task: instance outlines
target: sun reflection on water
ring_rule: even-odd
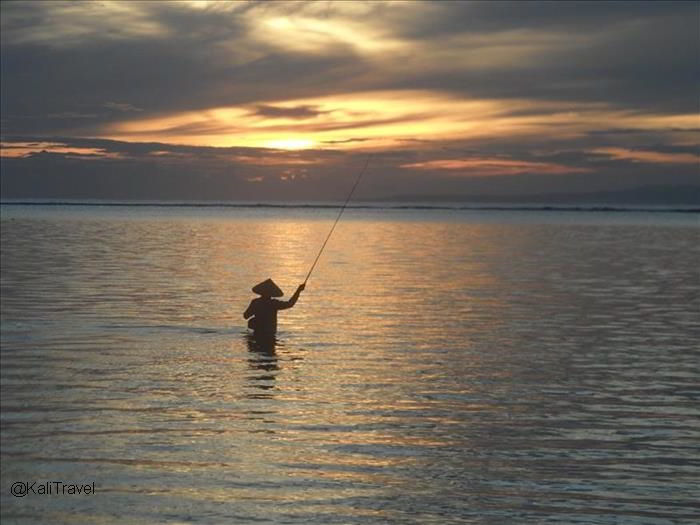
[[[226,209],[187,216],[188,210],[144,210],[109,216],[98,210],[71,218],[2,220],[3,479],[93,479],[109,498],[87,501],[56,499],[29,508],[3,488],[3,518],[23,511],[35,522],[60,522],[67,514],[92,522],[152,522],[163,513],[185,522],[195,509],[215,522],[429,522],[518,519],[525,497],[547,522],[587,518],[592,504],[605,523],[621,515],[669,520],[692,513],[697,405],[687,396],[699,380],[692,366],[691,339],[699,328],[695,311],[696,228],[503,222],[491,224],[439,215],[421,221],[403,220],[378,212],[351,212],[337,228],[296,307],[281,313],[277,340],[256,342],[247,336],[242,313],[252,296],[251,285],[272,276],[289,295],[309,269],[335,215],[327,211],[233,211]],[[561,503],[551,503],[552,489],[560,495]],[[659,277],[667,285],[659,295]]]

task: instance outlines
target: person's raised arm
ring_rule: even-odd
[[[305,284],[301,284],[292,296],[288,301],[279,301],[279,310],[286,309],[293,307],[296,303],[298,299],[300,294],[305,288]]]

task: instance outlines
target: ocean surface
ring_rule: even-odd
[[[243,317],[255,284],[271,276],[289,296],[306,275],[338,212],[324,207],[1,206],[1,515],[3,525],[16,524],[692,524],[700,520],[700,214],[678,212],[356,208],[346,210],[295,308],[280,313],[278,340],[267,346],[248,337]],[[95,494],[41,493],[40,485],[56,481],[68,486],[94,485]]]

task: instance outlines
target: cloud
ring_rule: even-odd
[[[583,173],[593,171],[589,168],[575,167],[552,163],[537,162],[514,159],[473,157],[461,159],[438,159],[401,165],[399,167],[424,170],[445,170],[449,173],[455,173],[460,176],[487,176],[514,175],[528,173],[553,175],[562,174]]]
[[[350,139],[336,140],[329,140],[321,141],[321,143],[326,144],[340,144],[359,143],[369,141],[367,140],[371,140],[367,138],[348,138]],[[406,140],[408,139],[404,139],[402,140]]]
[[[2,166],[0,170],[3,198],[34,197],[55,198],[72,196],[76,198],[198,199],[217,200],[258,199],[341,200],[366,160],[366,153],[337,149],[324,149],[292,151],[263,148],[181,146],[162,143],[134,143],[96,139],[47,138],[45,142],[30,141],[25,137],[6,137],[2,145]],[[379,198],[400,194],[428,197],[432,195],[499,194],[588,191],[656,184],[692,184],[697,181],[697,165],[684,162],[668,165],[662,151],[647,149],[642,157],[610,152],[594,152],[583,149],[533,152],[525,146],[519,156],[460,154],[456,143],[448,152],[441,146],[430,150],[398,149],[378,151],[373,156],[357,198]],[[652,151],[662,156],[652,157]]]
[[[100,165],[95,156],[119,153],[121,158],[104,158],[104,166],[113,174],[129,165],[147,177],[147,166],[171,169],[185,177],[183,170],[229,176],[230,169],[243,170],[236,184],[255,179],[261,191],[273,191],[272,180],[300,162],[312,167],[310,179],[371,149],[385,174],[376,179],[375,191],[397,183],[432,192],[431,185],[452,189],[477,187],[479,177],[454,177],[463,171],[497,174],[502,184],[561,184],[596,179],[610,185],[663,176],[670,180],[685,181],[695,167],[690,161],[698,142],[698,63],[700,59],[699,5],[695,2],[153,2],[16,2],[3,3],[0,108],[3,141],[22,136],[25,143],[53,143],[40,162],[80,162],[79,155],[91,155],[91,170]],[[15,168],[39,164],[38,149],[4,146],[2,155]]]
[[[65,111],[67,112],[55,113],[51,113],[46,116],[46,118],[51,119],[63,119],[61,120],[70,119],[93,119],[99,116],[99,114],[93,113],[83,113],[71,111]]]
[[[371,2],[271,3],[105,2],[10,2],[3,6],[2,61],[4,131],[13,133],[60,132],[71,128],[66,123],[36,122],[14,118],[19,115],[43,116],[68,112],[93,113],[108,100],[143,109],[149,116],[244,104],[278,107],[280,101],[384,90],[449,90],[455,98],[486,98],[555,100],[571,104],[603,102],[637,110],[675,113],[697,111],[698,7],[694,2],[633,3],[551,3],[453,2],[375,3]],[[113,122],[115,115],[102,115],[103,123]],[[299,47],[299,36],[311,41]]]
[[[255,106],[252,110],[246,105],[219,107],[152,117],[138,115],[92,130],[91,134],[119,140],[167,140],[198,145],[307,148],[326,144],[346,148],[417,147],[421,140],[424,144],[461,140],[484,141],[500,141],[507,137],[522,141],[538,137],[557,142],[585,136],[592,137],[600,127],[638,130],[685,129],[692,133],[696,115],[655,114],[624,110],[602,103],[568,103],[522,99],[484,99],[459,97],[453,94],[421,90],[360,92],[337,96],[284,100],[275,105]]]
[[[134,105],[127,103],[107,102],[101,105],[107,109],[114,110],[120,112],[140,112],[145,111],[141,108],[135,107]]]
[[[13,2],[3,6],[2,29],[4,41],[16,45],[36,45],[66,48],[75,47],[87,42],[100,40],[122,41],[137,38],[160,38],[172,36],[167,27],[159,22],[152,12],[147,2],[116,2],[112,1],[96,2],[75,2],[58,0],[39,4],[32,2]]]
[[[254,115],[269,118],[284,118],[305,120],[304,119],[314,118],[327,112],[318,110],[316,106],[310,105],[303,105],[288,107],[268,105],[259,105],[255,107]]]
[[[591,153],[604,155],[617,160],[627,160],[633,162],[638,162],[658,164],[691,164],[700,167],[700,155],[696,153],[684,152],[675,152],[671,153],[658,151],[632,150],[623,148],[607,147],[609,148],[597,148],[592,150]]]
[[[13,141],[0,143],[0,156],[7,158],[28,158],[37,155],[41,155],[54,154],[72,156],[98,157],[103,158],[117,158],[122,156],[121,152],[110,152],[105,148],[74,145],[70,145],[70,141],[62,142],[40,142]]]

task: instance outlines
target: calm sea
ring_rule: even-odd
[[[289,295],[304,278],[337,212],[326,208],[260,208],[8,206],[2,206],[1,292],[2,524],[257,524],[691,524],[700,520],[700,224],[695,213],[352,209],[346,211],[296,307],[280,314],[280,331],[274,349],[247,339],[243,314],[256,283],[271,276]],[[41,494],[40,483],[94,484],[96,494]]]

